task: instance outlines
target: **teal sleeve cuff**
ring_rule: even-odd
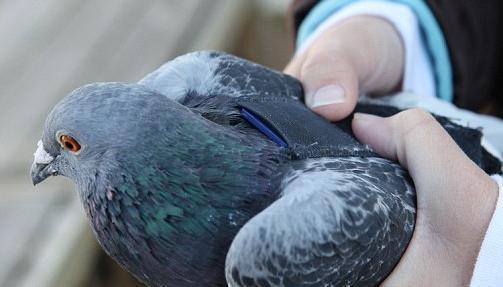
[[[391,2],[406,5],[413,11],[417,18],[419,24],[424,46],[426,48],[434,72],[435,86],[437,97],[447,101],[452,101],[453,95],[452,70],[447,45],[440,27],[430,9],[424,1],[420,0],[388,0],[384,2]],[[300,47],[303,42],[314,32],[319,25],[333,14],[348,4],[354,3],[362,0],[322,0],[310,11],[299,27],[296,46]],[[384,1],[382,0],[372,0],[375,1]]]

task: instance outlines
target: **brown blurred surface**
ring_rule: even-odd
[[[210,49],[225,50],[278,69],[282,68],[288,60],[290,51],[284,16],[287,1],[243,0],[188,0],[184,1],[164,0],[141,1],[131,0],[84,1],[76,0],[2,0],[0,4],[0,33],[2,40],[0,51],[0,228],[0,286],[12,287],[23,286],[141,286],[105,255],[98,246],[90,230],[70,181],[60,178],[51,179],[33,188],[28,173],[36,143],[40,136],[44,119],[52,106],[68,92],[85,83],[96,81],[135,81],[167,60],[193,50]]]

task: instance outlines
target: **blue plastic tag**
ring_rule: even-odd
[[[286,148],[288,147],[288,144],[277,134],[264,123],[257,117],[250,112],[244,108],[241,108],[241,115],[251,124],[256,128],[259,130],[272,141],[276,143],[279,146]]]

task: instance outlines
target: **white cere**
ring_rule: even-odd
[[[54,160],[54,156],[53,158],[47,151],[46,152],[43,146],[43,143],[40,139],[37,144],[37,148],[36,152],[32,155],[34,155],[34,163],[37,164],[48,164]]]

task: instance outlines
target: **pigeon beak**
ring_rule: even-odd
[[[42,141],[38,141],[37,145],[37,149],[34,155],[34,161],[31,168],[31,176],[33,184],[36,185],[44,180],[50,176],[54,176],[58,175],[58,172],[52,165],[54,158],[44,149]]]
[[[34,163],[31,168],[31,175],[32,181],[34,186],[43,181],[50,176],[55,176],[58,174],[56,170],[49,164],[40,164]]]

